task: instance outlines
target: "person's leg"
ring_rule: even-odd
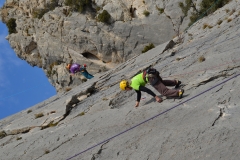
[[[93,76],[90,74],[85,70],[84,72],[81,72],[84,77],[88,79],[90,79],[94,77],[95,76]]]
[[[176,89],[179,88],[179,87],[181,83],[181,81],[177,80],[162,80],[162,83],[166,86],[175,86]]]
[[[161,95],[168,97],[178,97],[179,95],[179,90],[173,89],[169,89],[165,86],[163,82],[159,81],[158,83],[153,86]],[[167,80],[167,83],[168,85],[173,82],[168,82]]]
[[[162,83],[166,86],[175,86],[176,84],[176,80],[162,80]]]
[[[176,80],[163,80],[160,75],[158,75],[158,79],[166,86],[174,86],[178,83],[177,82]]]
[[[94,77],[94,76],[88,73],[88,79],[90,79]]]

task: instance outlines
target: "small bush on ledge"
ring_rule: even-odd
[[[146,10],[145,9],[143,13],[147,18],[149,16],[150,12]]]
[[[33,110],[28,110],[27,113],[31,113],[32,111]]]
[[[164,12],[164,8],[159,8],[157,5],[156,8],[159,12],[159,14],[162,14]]]
[[[75,11],[82,13],[86,10],[87,6],[88,8],[92,8],[92,0],[65,0],[65,5],[69,6],[69,8],[70,6],[72,10]]]
[[[43,113],[38,113],[40,114],[35,114],[35,119],[45,116],[44,115]]]
[[[16,23],[16,19],[12,18],[11,18],[8,20],[6,26],[7,24],[9,34],[14,33],[16,33],[16,25],[17,27]]]
[[[34,9],[33,14],[33,18],[36,18],[41,19],[42,18],[44,14],[48,12],[46,9]]]
[[[142,53],[144,53],[152,49],[153,48],[155,48],[154,44],[150,43],[147,47],[146,45],[145,47],[142,51]]]
[[[4,131],[0,131],[0,139],[5,138],[3,137],[7,136],[6,132]]]
[[[201,62],[205,61],[205,57],[204,56],[200,56],[198,60],[200,62]]]
[[[102,10],[104,11],[98,15],[97,20],[104,23],[108,24],[111,17],[111,16],[106,10]]]
[[[39,9],[35,8],[33,12],[33,18],[36,18],[41,19],[45,13],[46,13],[55,9],[58,5],[58,0],[51,0],[51,2],[46,4],[44,7],[46,8],[43,8]]]

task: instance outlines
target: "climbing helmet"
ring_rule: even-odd
[[[126,80],[122,80],[120,83],[120,89],[122,90],[126,90],[126,88],[128,85],[128,81]]]

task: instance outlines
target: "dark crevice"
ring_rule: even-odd
[[[208,79],[201,82],[194,87],[200,87],[198,86],[204,85],[212,81],[221,77],[225,77],[224,78],[232,75],[224,74],[220,74],[222,75],[218,75],[208,78]]]
[[[106,149],[102,147],[110,141],[108,141],[106,142],[102,145],[97,153],[93,154],[93,158],[92,156],[91,160],[96,160],[96,158],[98,158],[100,154],[101,154],[103,149]]]
[[[32,126],[30,127],[26,127],[19,129],[14,129],[10,131],[7,131],[7,132],[3,130],[4,131],[0,131],[0,139],[1,139],[7,136],[11,135],[26,134],[27,133],[32,129],[38,126]]]
[[[84,56],[82,57],[84,57],[88,59],[96,60],[100,60],[98,57],[93,54],[89,52],[85,52],[81,54]]]
[[[220,108],[220,112],[219,116],[215,119],[212,125],[213,126],[214,126],[216,122],[219,118],[223,116],[224,109],[222,108]]]
[[[66,118],[71,112],[71,110],[72,110],[74,106],[79,105],[77,104],[81,101],[77,100],[79,99],[77,98],[83,95],[87,95],[89,96],[95,93],[96,91],[96,82],[94,83],[88,88],[86,90],[72,96],[69,102],[67,103],[65,113],[62,117],[58,122],[58,123]]]
[[[176,44],[173,40],[170,40],[167,45],[166,45],[164,49],[159,55],[164,53],[166,51],[173,48]],[[153,66],[159,63],[160,60],[162,60],[162,58],[158,58],[155,62],[152,63],[152,67]],[[174,56],[175,55],[175,51],[173,54],[172,52],[170,56]]]

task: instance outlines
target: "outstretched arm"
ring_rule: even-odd
[[[154,93],[149,89],[145,87],[141,86],[139,87],[139,91],[142,91],[147,93],[153,96],[154,97],[157,95]]]
[[[135,90],[137,94],[137,99],[135,107],[138,107],[139,105],[139,104],[141,97],[141,91],[145,92],[153,96],[154,97],[158,97],[154,94],[156,93],[154,93],[149,89],[145,87],[141,86],[140,85],[139,90]]]
[[[135,107],[138,107],[139,105],[139,104],[141,97],[141,91],[139,90],[135,90],[137,94],[137,99]]]
[[[139,91],[142,91],[147,93],[151,95],[155,98],[157,102],[161,102],[162,100],[162,99],[155,95],[157,94],[154,93],[149,89],[145,87],[141,86],[139,88]],[[141,98],[141,97],[140,96],[140,98]]]

